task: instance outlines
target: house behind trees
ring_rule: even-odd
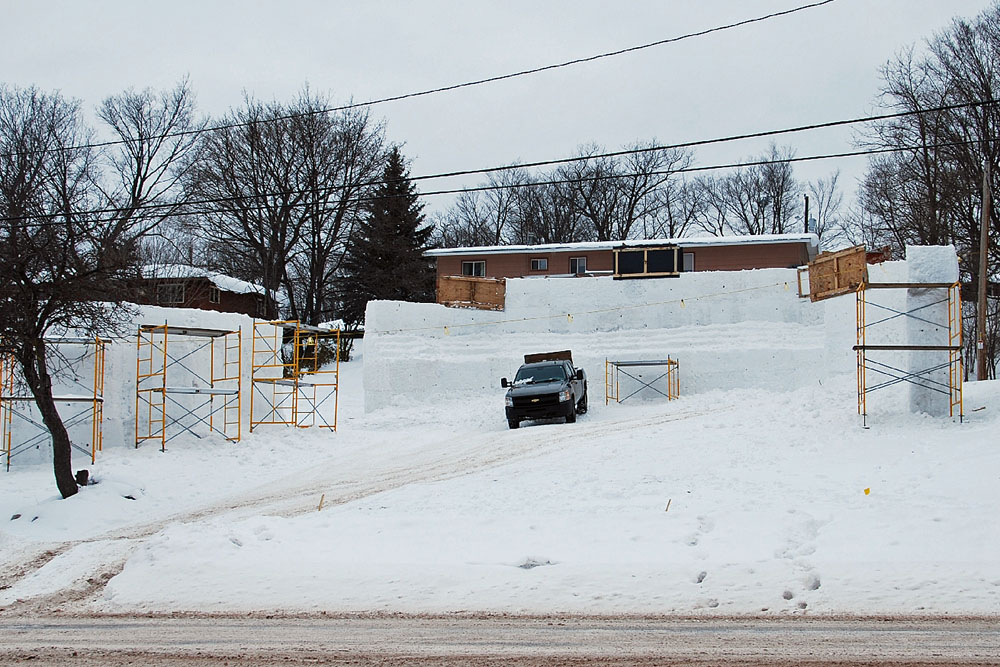
[[[769,235],[617,241],[535,245],[515,245],[435,249],[424,252],[425,256],[436,260],[438,278],[452,276],[499,278],[587,275],[613,275],[615,250],[676,246],[678,250],[677,271],[685,272],[797,267],[809,263],[818,253],[819,239],[815,234],[777,234]]]
[[[277,317],[277,312],[269,312],[264,287],[223,274],[187,265],[173,264],[161,266],[149,266],[142,268],[143,277],[136,282],[135,298],[138,303],[168,307],[189,308],[246,314],[253,317],[272,319]]]

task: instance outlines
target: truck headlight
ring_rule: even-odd
[[[506,407],[513,407],[514,403],[512,397],[508,395],[509,396],[505,396],[505,403]]]
[[[569,389],[565,389],[559,393],[559,402],[566,402],[571,400],[571,393]]]

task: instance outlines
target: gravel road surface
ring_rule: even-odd
[[[206,616],[166,617],[0,617],[0,664],[27,662],[33,665],[246,665],[275,664],[492,666],[497,665],[886,665],[1000,665],[1000,618],[902,619],[681,619],[638,617],[228,617]]]

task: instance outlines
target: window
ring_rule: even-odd
[[[485,261],[482,260],[478,261],[462,261],[462,276],[481,277],[485,277]]]
[[[676,246],[652,246],[640,248],[629,248],[623,247],[614,249],[614,278],[676,277],[680,275],[680,264],[681,260],[680,249]]]
[[[587,272],[587,257],[574,257],[570,259],[570,273],[575,274],[583,274]]]
[[[259,296],[255,297],[256,313],[256,317],[266,317],[267,315],[265,305],[265,301],[263,297]]]
[[[683,252],[683,272],[691,272],[695,271],[695,254],[692,252]]]
[[[183,283],[165,283],[157,285],[157,303],[164,304],[179,304],[184,302],[185,292]]]
[[[221,292],[219,288],[213,285],[209,287],[208,296],[209,302],[213,304],[219,304],[221,300]]]
[[[547,271],[547,258],[531,258],[531,271]]]

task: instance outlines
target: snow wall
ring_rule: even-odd
[[[371,302],[366,313],[364,385],[366,411],[422,401],[459,398],[473,392],[493,391],[501,395],[500,378],[513,376],[526,353],[571,349],[575,364],[587,370],[592,400],[601,398],[606,360],[676,359],[680,365],[681,395],[730,388],[795,389],[836,374],[856,372],[856,301],[852,294],[814,303],[797,295],[797,272],[790,268],[731,272],[696,272],[669,279],[617,280],[607,277],[539,278],[508,279],[504,312],[497,312],[390,301]],[[912,276],[906,260],[868,266],[871,282],[906,282],[921,278],[925,270]],[[905,318],[891,318],[878,327],[879,342],[886,344],[910,340]],[[906,290],[885,290],[879,296],[881,304],[898,311],[906,307]],[[907,399],[905,384],[885,390],[879,399],[889,403]],[[938,265],[954,257],[954,248],[942,248],[921,264]],[[662,372],[662,368],[643,369],[641,378],[648,380]],[[890,353],[889,363],[908,364],[903,353]],[[640,386],[625,379],[620,387],[623,395]],[[636,397],[663,400],[647,390]]]
[[[680,364],[681,394],[736,387],[792,388],[815,378],[818,366],[826,365],[824,349],[824,308],[798,297],[795,269],[771,269],[750,271],[689,273],[673,279],[617,280],[607,277],[542,278],[508,279],[504,312],[449,308],[440,305],[382,301],[370,303],[366,314],[364,383],[366,411],[440,397],[458,398],[471,392],[500,391],[500,377],[513,377],[525,353],[571,349],[575,364],[588,372],[593,401],[602,398],[606,360],[677,359]],[[662,368],[649,368],[643,375],[663,373]]]

